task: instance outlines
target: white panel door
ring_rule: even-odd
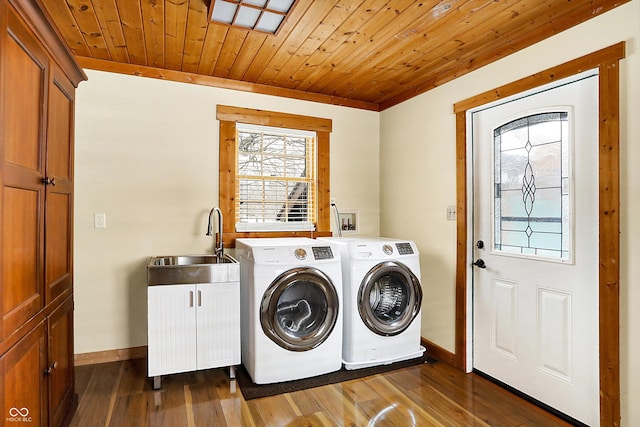
[[[196,322],[195,285],[160,285],[148,287],[148,362],[149,376],[155,376],[196,370]]]
[[[588,425],[599,425],[598,326],[598,77],[592,73],[576,81],[474,112],[471,116],[473,163],[473,316],[473,364],[474,368]]]
[[[226,282],[228,283],[197,284],[197,369],[205,369],[223,366],[231,366],[240,364],[240,287],[239,282]]]

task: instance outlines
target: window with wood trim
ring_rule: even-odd
[[[329,171],[329,138],[332,122],[327,119],[219,105],[217,109],[217,118],[220,123],[219,205],[225,217],[224,226],[225,246],[234,247],[236,238],[251,237],[325,236],[330,235]]]
[[[316,132],[242,124],[237,122],[236,129],[237,150],[235,198],[235,222],[237,231],[308,231],[315,230],[316,168]]]

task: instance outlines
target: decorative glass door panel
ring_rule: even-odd
[[[496,128],[493,133],[494,151],[494,180],[493,251],[504,254],[514,254],[552,259],[564,262],[571,261],[572,237],[570,179],[571,173],[569,112],[554,110],[525,116],[511,121]]]

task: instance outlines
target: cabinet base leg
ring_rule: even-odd
[[[230,366],[229,369],[229,374],[231,379],[232,379],[236,378],[235,367],[236,366]]]
[[[153,389],[155,390],[159,390],[161,387],[161,376],[154,376],[153,379]]]

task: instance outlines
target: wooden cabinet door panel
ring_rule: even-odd
[[[38,43],[24,27],[18,18],[11,11],[8,15],[8,28],[4,38],[2,57],[2,80],[3,142],[5,146],[5,161],[11,164],[39,172],[43,169],[42,155],[42,136],[44,129],[43,112],[47,81],[47,68],[48,60],[44,51]]]
[[[46,255],[45,268],[46,272],[45,276],[47,296],[48,303],[66,291],[71,288],[72,278],[71,240],[69,237],[72,232],[72,225],[70,220],[72,212],[72,203],[70,195],[54,193],[49,193],[47,197],[46,230]]]
[[[40,219],[41,204],[39,191],[31,191],[27,189],[4,187],[1,203],[4,207],[0,229],[2,237],[2,315],[3,337],[6,337],[40,310],[43,305],[41,270],[41,238],[42,230]]]
[[[52,301],[60,295],[71,289],[72,283],[72,237],[73,223],[72,219],[73,209],[73,137],[71,131],[73,127],[73,99],[74,87],[57,67],[51,67],[52,82],[49,87],[49,96],[46,163],[46,174],[47,178],[54,181],[46,186],[46,200],[45,223],[46,240],[45,251],[45,286],[47,303]]]
[[[46,412],[46,402],[45,398],[46,392],[43,371],[46,361],[44,326],[42,322],[20,341],[0,359],[0,369],[4,384],[3,409],[2,415],[5,425],[18,425],[41,426],[47,425]]]
[[[0,87],[1,98],[0,119],[0,135],[2,139],[0,170],[1,174],[0,197],[3,211],[0,217],[0,233],[2,240],[0,257],[2,309],[2,337],[7,337],[44,306],[44,285],[42,277],[44,261],[44,232],[43,223],[44,201],[44,188],[41,182],[44,165],[44,124],[43,113],[47,95],[48,70],[48,59],[42,47],[26,28],[25,24],[9,9],[6,15],[7,28],[1,39],[2,45]]]
[[[52,83],[49,87],[48,125],[47,136],[47,163],[46,168],[48,176],[54,177],[56,181],[61,180],[71,181],[73,170],[73,131],[74,87],[57,67],[51,67]]]
[[[49,354],[47,370],[49,382],[48,386],[49,392],[49,417],[50,425],[57,426],[62,422],[70,405],[74,393],[73,348],[73,302],[70,296],[50,317],[48,321],[48,346]]]

